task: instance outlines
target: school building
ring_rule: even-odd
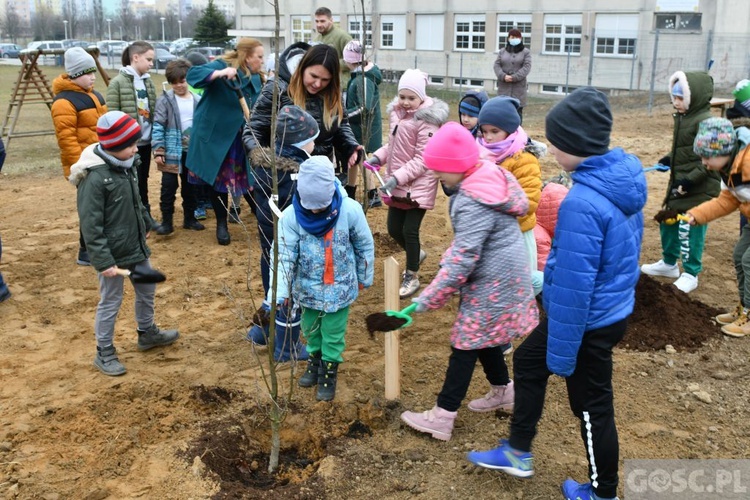
[[[528,0],[522,3],[515,0],[364,0],[360,3],[349,0],[325,0],[318,4],[303,0],[278,0],[280,13],[280,49],[296,41],[310,41],[314,32],[313,12],[319,5],[330,8],[338,25],[359,40],[365,40],[369,58],[378,65],[387,77],[397,78],[404,69],[416,67],[428,73],[432,84],[452,88],[471,86],[484,88],[491,94],[496,87],[493,65],[497,52],[505,43],[507,32],[513,28],[519,28],[532,55],[532,69],[528,78],[530,93],[560,93],[585,84],[610,89],[612,93],[631,90],[649,90],[652,84],[658,93],[665,90],[669,76],[676,70],[710,70],[717,88],[729,89],[739,80],[750,76],[750,61],[746,49],[750,41],[750,2],[722,0]],[[234,36],[252,36],[262,40],[269,54],[276,51],[273,38],[275,20],[272,2],[237,0]]]

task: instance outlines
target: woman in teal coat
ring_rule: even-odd
[[[213,187],[212,203],[217,221],[216,235],[219,245],[228,245],[230,241],[227,220],[228,195],[244,195],[250,204],[248,192],[251,185],[247,160],[241,138],[245,120],[239,101],[238,89],[251,109],[259,95],[264,82],[261,70],[263,66],[264,48],[260,42],[252,38],[244,38],[239,41],[236,49],[208,64],[192,67],[187,74],[187,83],[195,88],[204,90],[202,98],[195,111],[193,128],[185,165],[192,175],[190,180],[196,183],[204,182]]]

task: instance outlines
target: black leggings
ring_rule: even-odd
[[[437,405],[441,408],[448,411],[457,411],[466,395],[470,384],[477,359],[482,365],[486,377],[490,384],[498,386],[507,385],[510,381],[508,369],[503,356],[502,345],[488,348],[473,350],[460,350],[452,347],[452,351],[443,387],[438,396]]]
[[[144,206],[150,214],[151,212],[148,194],[148,181],[151,162],[151,151],[152,149],[150,144],[146,145],[138,146],[137,151],[140,157],[141,162],[137,169],[139,194],[140,194],[141,200]]]
[[[413,272],[419,272],[419,266],[420,242],[419,235],[420,227],[423,219],[426,213],[425,209],[417,208],[406,210],[398,209],[400,208],[389,207],[387,218],[387,226],[389,234],[406,252],[406,269]]]

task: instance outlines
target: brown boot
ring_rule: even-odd
[[[750,335],[750,318],[748,318],[748,311],[744,309],[742,313],[733,323],[722,326],[721,330],[724,334],[733,337],[742,337]]]
[[[743,310],[742,304],[741,303],[736,306],[734,310],[726,313],[721,314],[715,317],[715,319],[719,325],[727,325],[732,323],[738,319],[741,315]]]

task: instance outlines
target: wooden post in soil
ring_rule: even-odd
[[[385,398],[388,400],[400,399],[400,353],[399,330],[387,332],[385,335]],[[391,256],[384,261],[384,300],[385,310],[392,310],[396,311],[400,309],[399,296],[399,288],[400,284],[399,273],[399,265],[395,258]]]

